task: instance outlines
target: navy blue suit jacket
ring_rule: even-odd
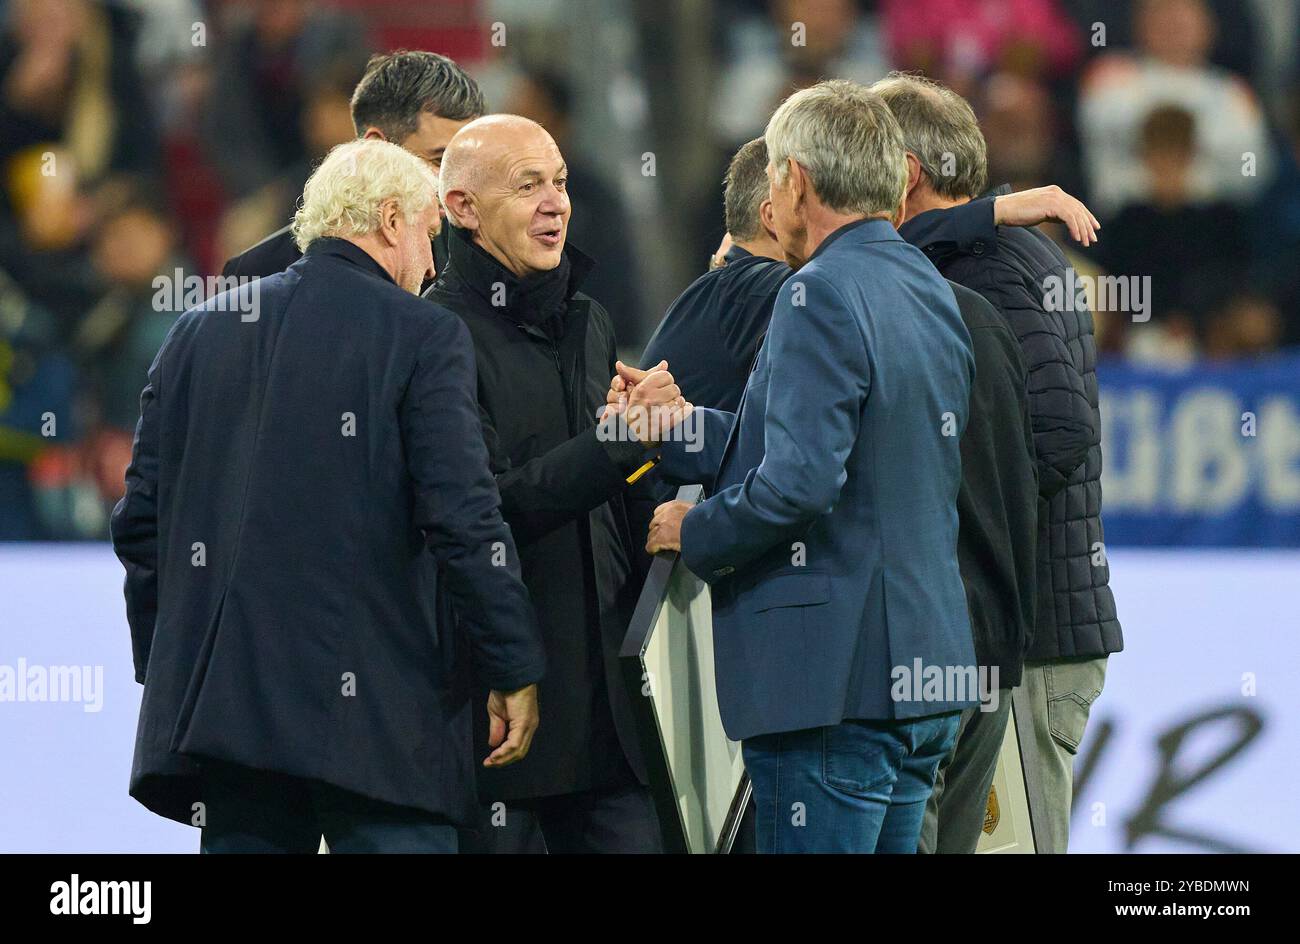
[[[208,758],[320,780],[366,796],[470,822],[477,810],[470,712],[486,710],[476,698],[471,705],[470,661],[487,687],[510,690],[539,679],[544,668],[540,636],[487,457],[475,393],[475,359],[468,331],[457,315],[400,289],[364,251],[343,239],[320,239],[287,270],[256,282],[256,306],[238,310],[230,292],[180,316],[149,370],[125,493],[112,518],[113,541],[126,570],[125,590],[138,679],[144,684],[131,793],[154,811],[188,823],[203,794],[202,762]],[[440,614],[435,598],[444,589],[454,602],[467,645]]]
[[[732,739],[834,724],[847,719],[906,719],[966,707],[976,702],[975,656],[957,555],[960,436],[965,426],[974,367],[971,341],[949,286],[920,251],[904,242],[886,220],[863,220],[837,230],[780,290],[765,343],[736,415],[705,409],[697,411],[703,425],[693,453],[690,438],[664,445],[662,469],[675,482],[703,482],[712,496],[689,512],[682,523],[682,558],[692,571],[711,584],[717,684],[723,724]],[[963,677],[962,686],[933,684],[935,674]]]

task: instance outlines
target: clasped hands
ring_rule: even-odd
[[[694,405],[685,400],[668,369],[667,361],[661,361],[656,366],[646,370],[630,367],[620,361],[616,363],[616,375],[612,378],[602,419],[613,414],[622,415],[631,433],[641,442],[651,446],[661,444],[667,432],[686,420],[691,414]],[[649,530],[646,546],[647,551],[652,554],[665,550],[680,551],[681,521],[694,506],[689,503],[675,500],[661,504],[656,508]]]
[[[680,389],[667,369],[667,362],[662,360],[655,367],[645,370],[627,366],[621,361],[616,362],[616,374],[611,380],[602,420],[614,415],[621,415],[631,435],[648,448],[655,448],[664,441],[666,434],[689,417],[693,407],[681,394]]]

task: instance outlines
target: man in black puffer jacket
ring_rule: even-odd
[[[1039,852],[1066,852],[1072,789],[1072,767],[1092,704],[1103,687],[1107,656],[1124,648],[1103,545],[1100,476],[1102,464],[1092,316],[1088,309],[1048,310],[1052,282],[1072,287],[1066,258],[1050,239],[1034,229],[995,226],[995,198],[971,201],[986,188],[987,148],[972,110],[964,99],[948,89],[920,77],[894,74],[875,85],[901,124],[909,154],[909,188],[901,234],[924,251],[946,278],[979,292],[1003,314],[1019,339],[1027,366],[1031,418],[1039,475],[1037,626],[1027,651],[1023,682],[1034,708],[1032,722],[1044,764],[1039,772],[1047,801],[1046,835],[1034,835]],[[1096,225],[1089,215],[1078,224],[1089,230]]]

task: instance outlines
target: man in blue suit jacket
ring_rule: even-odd
[[[648,542],[650,551],[679,548],[688,567],[711,585],[718,697],[727,734],[741,742],[756,796],[759,851],[914,851],[937,765],[953,744],[960,710],[975,703],[979,694],[966,600],[957,561],[959,450],[974,370],[972,347],[951,290],[923,254],[903,241],[893,228],[906,180],[905,152],[896,122],[881,99],[855,83],[832,80],[797,93],[777,109],[766,131],[772,198],[777,233],[791,265],[801,268],[780,290],[766,340],[736,415],[703,409],[693,414],[703,431],[664,447],[662,469],[673,481],[705,483],[712,497],[695,507],[672,501],[657,509]]]
[[[144,687],[131,782],[131,794],[153,811],[201,828],[204,852],[316,852],[323,834],[332,851],[456,852],[455,824],[468,824],[477,814],[471,720],[469,665],[490,692],[491,766],[510,764],[526,755],[537,721],[536,686],[544,665],[540,636],[488,461],[476,402],[474,356],[468,332],[459,317],[415,295],[433,267],[429,237],[437,228],[436,180],[424,162],[390,142],[361,140],[336,147],[308,182],[293,229],[305,256],[286,271],[214,297],[177,320],[148,374],[125,495],[111,519],[115,548],[126,568],[126,599],[138,680]],[[440,588],[455,602],[459,628],[442,620],[436,601]]]

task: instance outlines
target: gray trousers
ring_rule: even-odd
[[[1107,656],[1096,658],[1054,660],[1025,664],[1022,683],[1032,708],[1030,719],[1016,718],[1021,727],[1030,723],[1041,760],[1038,776],[1045,799],[1038,822],[1045,825],[1034,834],[1037,853],[1066,853],[1068,846],[1073,787],[1073,764],[1088,721],[1091,706],[1102,691],[1106,674]]]
[[[1011,689],[999,689],[998,707],[993,711],[985,712],[976,707],[963,710],[954,748],[940,764],[934,787],[925,811],[918,853],[967,854],[974,852],[984,825],[988,798],[1010,711]]]

